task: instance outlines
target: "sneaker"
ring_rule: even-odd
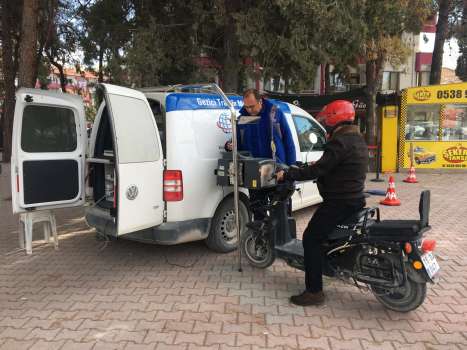
[[[306,306],[319,305],[323,304],[325,300],[325,296],[323,292],[322,291],[314,293],[306,291],[304,291],[304,292],[298,295],[291,296],[290,298],[290,302],[296,305],[302,306]]]

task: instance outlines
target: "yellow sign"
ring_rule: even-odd
[[[431,98],[431,93],[429,90],[425,89],[419,89],[413,93],[413,98],[418,101],[423,101],[430,100]]]
[[[463,103],[467,102],[467,83],[460,83],[456,84],[437,85],[420,87],[406,89],[407,93],[407,104],[429,104],[436,103],[440,104],[447,103]]]
[[[452,147],[448,148],[444,151],[443,152],[443,157],[447,162],[452,163],[462,163],[467,161],[467,148],[459,144],[459,145]]]
[[[413,165],[417,168],[431,168],[429,169],[440,168],[467,169],[467,142],[461,141],[440,141],[436,142],[432,141],[406,141],[404,147],[404,168],[410,167],[410,145],[413,144],[414,161]]]
[[[383,172],[395,172],[397,169],[397,150],[398,144],[397,140],[398,134],[397,127],[398,129],[398,119],[397,121],[398,110],[397,106],[383,106],[382,111],[383,115],[381,129],[382,127],[381,138],[381,147],[382,151],[381,156],[381,164]]]
[[[384,115],[385,118],[395,118],[397,117],[397,113],[398,111],[396,106],[385,106],[383,115]]]

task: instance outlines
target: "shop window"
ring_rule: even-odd
[[[428,71],[420,71],[418,74],[418,86],[425,86],[430,85],[429,82],[430,76],[430,72]]]
[[[467,105],[446,105],[443,111],[442,125],[443,131],[443,141],[448,141],[467,140]]]
[[[388,90],[392,90],[396,91],[399,90],[399,81],[400,73],[398,72],[383,72],[382,86],[381,89],[383,91]]]
[[[439,125],[440,105],[415,105],[407,107],[407,121],[405,129],[405,140],[425,140],[429,141],[438,140]]]

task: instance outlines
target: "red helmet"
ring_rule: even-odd
[[[324,107],[317,115],[317,119],[324,127],[328,128],[332,128],[341,123],[346,122],[350,123],[354,121],[355,117],[355,110],[352,103],[346,100],[336,100],[324,106]]]

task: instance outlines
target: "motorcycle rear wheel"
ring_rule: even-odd
[[[373,293],[376,299],[387,308],[394,311],[405,313],[416,309],[424,302],[426,295],[426,282],[418,283],[408,278],[405,285],[390,293],[386,293],[383,289],[376,287],[371,287]]]
[[[241,243],[242,255],[246,257],[250,265],[251,265],[257,268],[266,268],[272,265],[275,259],[275,255],[274,248],[272,244],[268,238],[262,237],[256,233],[249,229],[242,235]]]

